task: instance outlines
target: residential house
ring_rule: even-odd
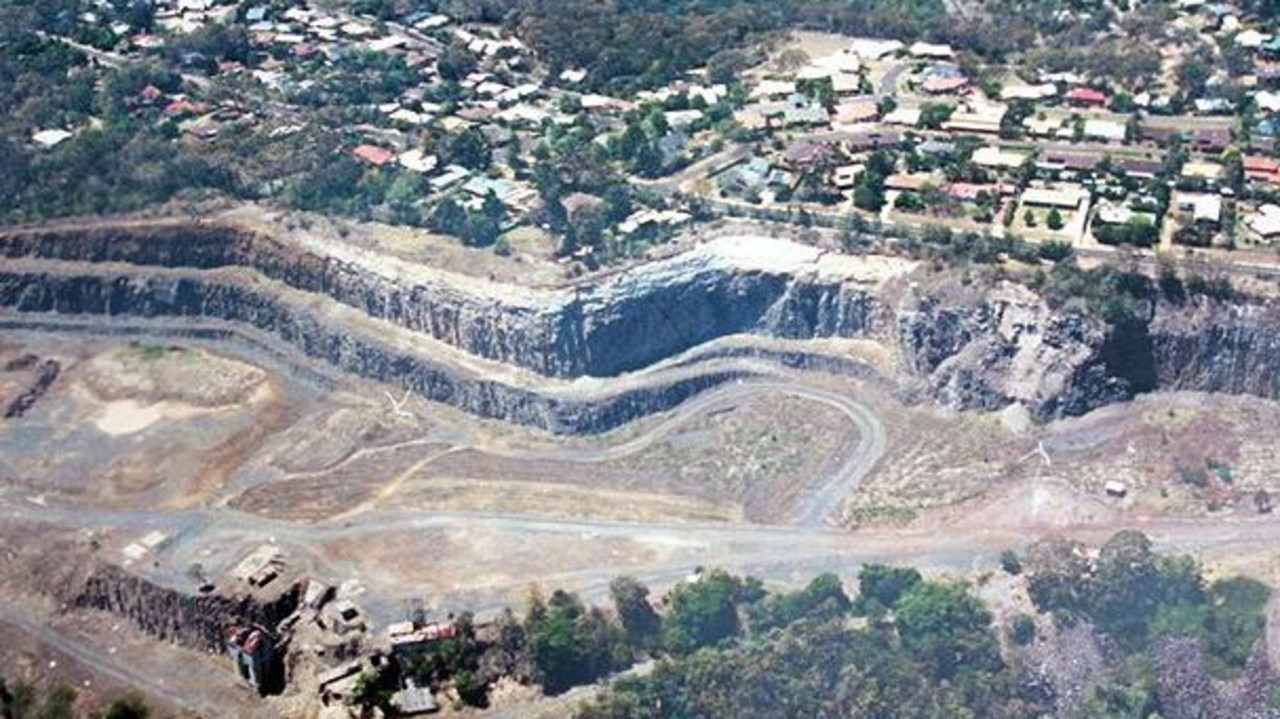
[[[942,129],[953,132],[987,134],[998,135],[1001,131],[1003,119],[1007,111],[1007,107],[1003,105],[987,104],[973,104],[961,108],[942,124]]]
[[[1280,184],[1280,161],[1273,158],[1253,155],[1247,155],[1242,158],[1242,165],[1245,178],[1250,181],[1272,184]]]
[[[1124,172],[1127,176],[1139,179],[1154,179],[1163,169],[1163,160],[1126,156],[1112,158],[1112,163],[1115,168]]]
[[[1258,208],[1256,212],[1246,217],[1245,224],[1260,241],[1273,242],[1280,238],[1280,207],[1273,204],[1264,204]]]
[[[1221,195],[1202,193],[1177,193],[1174,198],[1173,204],[1178,212],[1195,224],[1212,227],[1216,227],[1221,223],[1223,204]]]
[[[1109,100],[1109,96],[1105,93],[1095,89],[1086,87],[1075,87],[1069,91],[1064,95],[1064,99],[1071,105],[1075,107],[1088,108],[1101,108],[1106,106]]]
[[[1121,143],[1127,138],[1127,128],[1126,123],[1096,118],[1089,118],[1084,121],[1082,130],[1084,137],[1094,140],[1100,140],[1111,143]]]
[[[1201,152],[1214,153],[1219,153],[1223,151],[1232,143],[1232,131],[1227,127],[1219,128],[1204,127],[1202,128],[1194,128],[1190,133],[1188,139],[1193,149]]]
[[[365,144],[361,144],[352,150],[352,154],[358,158],[376,167],[381,167],[391,162],[397,156],[389,150],[379,147]]]
[[[1021,198],[1023,206],[1071,210],[1078,210],[1082,202],[1089,199],[1090,195],[1089,191],[1081,185],[1068,183],[1053,185],[1042,185],[1029,187],[1023,191]]]
[[[831,122],[835,125],[850,125],[874,121],[879,118],[879,107],[877,99],[873,96],[862,96],[843,101],[835,106],[832,113]]]
[[[1259,121],[1249,132],[1249,150],[1256,152],[1276,152],[1276,146],[1280,144],[1276,142],[1280,137],[1280,124],[1273,116]]]
[[[971,159],[974,164],[983,167],[998,169],[1014,169],[1023,165],[1031,155],[1019,151],[1003,149],[997,146],[985,146],[975,151]]]

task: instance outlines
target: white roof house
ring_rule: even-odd
[[[35,143],[46,148],[50,148],[55,146],[72,137],[73,133],[60,129],[49,129],[39,131],[33,134],[32,138]]]
[[[876,60],[900,51],[906,46],[901,41],[876,38],[855,38],[850,45],[847,51],[865,60]]]
[[[1014,85],[1006,86],[1001,89],[1000,96],[1002,100],[1040,100],[1055,97],[1058,93],[1058,87],[1051,83],[1043,83],[1034,85]]]
[[[1247,226],[1263,240],[1272,241],[1280,238],[1280,206],[1272,204],[1266,204],[1259,207],[1257,212],[1247,217],[1245,221]]]
[[[1084,121],[1083,131],[1084,137],[1103,140],[1110,142],[1122,142],[1126,139],[1127,129],[1125,123],[1094,118]]]
[[[1008,168],[1014,168],[1022,166],[1029,156],[1025,153],[1003,149],[995,146],[985,146],[975,151],[971,159],[974,164],[985,167]]]
[[[909,47],[908,52],[914,57],[936,59],[948,59],[953,57],[955,53],[951,46],[947,44],[935,44],[920,42],[916,42]]]
[[[1032,187],[1025,190],[1022,195],[1022,201],[1024,205],[1070,209],[1077,209],[1082,202],[1089,197],[1089,191],[1078,185],[1064,185],[1055,187]]]

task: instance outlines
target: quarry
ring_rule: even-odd
[[[1202,298],[1177,308],[1153,302],[1139,322],[1111,325],[1077,308],[1055,307],[1025,283],[997,280],[981,287],[903,254],[849,254],[827,242],[783,239],[747,225],[718,226],[652,260],[572,278],[544,268],[432,266],[375,243],[259,226],[218,215],[201,221],[167,219],[19,227],[0,230],[0,545],[0,622],[5,656],[42,657],[28,669],[84,676],[85,686],[135,686],[176,708],[211,716],[317,716],[338,710],[376,657],[439,640],[452,617],[472,612],[480,631],[536,584],[601,599],[619,573],[661,588],[714,565],[784,584],[877,561],[909,561],[940,572],[990,569],[1002,551],[1060,531],[1085,539],[1139,526],[1163,549],[1193,552],[1256,576],[1276,578],[1265,551],[1280,535],[1270,516],[1280,375],[1276,310],[1265,297],[1229,305]],[[406,686],[402,700],[452,712],[444,698]],[[537,716],[538,705],[512,700],[517,716]]]

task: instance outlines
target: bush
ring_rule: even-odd
[[[1037,631],[1035,622],[1031,616],[1024,614],[1020,614],[1013,619],[1008,628],[1008,633],[1009,639],[1019,646],[1025,646],[1031,643],[1036,637]]]
[[[1022,570],[1021,560],[1015,551],[1011,549],[1005,549],[1000,556],[1000,563],[1002,568],[1007,574],[1015,576],[1021,574]]]

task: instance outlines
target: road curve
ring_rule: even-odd
[[[513,459],[591,463],[626,458],[639,453],[668,437],[697,414],[763,395],[776,395],[800,398],[830,407],[838,411],[855,426],[859,434],[858,445],[842,459],[835,472],[818,487],[808,492],[796,511],[797,523],[803,526],[822,526],[844,497],[848,496],[875,466],[885,452],[887,442],[883,426],[875,415],[864,406],[845,395],[792,382],[739,380],[701,395],[678,406],[669,416],[640,436],[617,445],[598,448],[567,448],[543,450],[486,450],[486,453]]]

